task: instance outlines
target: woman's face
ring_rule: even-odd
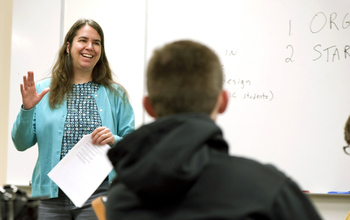
[[[73,62],[73,66],[74,74],[81,73],[86,73],[91,74],[94,67],[99,60],[101,55],[101,38],[97,31],[92,27],[88,25],[85,25],[78,30],[76,35],[73,40],[72,45],[67,42],[67,52],[71,57]]]

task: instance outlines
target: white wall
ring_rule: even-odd
[[[34,71],[36,81],[49,75],[64,37],[66,33],[76,20],[82,18],[90,18],[98,22],[104,30],[106,54],[112,69],[119,81],[128,90],[135,113],[135,123],[138,128],[142,123],[143,112],[141,102],[143,94],[144,74],[145,11],[145,2],[135,1],[87,1],[83,0],[71,1],[57,0],[51,1],[37,0],[29,2],[24,0],[14,0],[13,11],[11,73],[10,93],[11,97],[9,109],[10,109],[8,130],[10,134],[13,123],[18,113],[21,103],[19,88],[23,76],[29,70]],[[18,185],[27,186],[31,178],[31,174],[37,158],[37,146],[33,147],[24,152],[18,152],[15,148],[9,134],[8,141],[7,182]]]
[[[2,140],[2,144],[0,146],[0,185],[6,184],[7,162],[7,150],[8,146],[7,142],[8,132],[8,117],[9,111],[8,107],[9,103],[10,73],[11,36],[12,22],[12,0],[4,0],[0,2],[0,40],[0,65],[1,79],[2,85],[0,88],[0,103],[2,103],[3,108],[0,108],[0,113],[3,117],[0,118],[0,140]]]
[[[54,0],[50,1],[36,0],[29,2],[22,0],[13,0],[13,10],[11,72],[9,115],[9,123],[7,129],[10,130],[21,103],[19,88],[23,75],[29,70],[33,70],[37,75],[36,79],[45,76],[49,71],[52,65],[63,37],[70,26],[79,18],[83,17],[95,19],[104,29],[106,41],[106,53],[113,70],[130,94],[135,111],[137,127],[141,125],[144,119],[141,103],[144,88],[143,84],[144,64],[153,49],[164,42],[185,35],[172,35],[171,28],[178,28],[179,23],[172,23],[169,30],[170,23],[165,20],[163,28],[156,28],[155,22],[152,29],[147,29],[145,25],[147,16],[146,7],[158,2],[152,0],[136,1],[78,0],[74,1]],[[13,183],[17,185],[27,185],[36,159],[36,148],[26,152],[17,152],[12,145],[9,132],[8,143],[7,183]],[[311,199],[324,218],[328,220],[344,219],[350,209],[350,196],[309,195]],[[298,42],[299,38],[288,41],[282,41],[281,46],[281,51],[290,52],[286,45]],[[222,48],[220,56],[224,56],[226,49],[235,50],[238,44],[231,44],[226,48]],[[199,12],[195,10],[188,10],[195,19]],[[169,31],[170,38],[157,37]],[[300,4],[306,8],[314,8],[318,6],[304,4]],[[286,32],[288,36],[289,27],[282,22]],[[345,115],[349,110],[341,108],[341,114]],[[300,85],[307,85],[306,81],[300,78]],[[333,9],[329,7],[327,14],[332,13]],[[163,9],[153,9],[156,14]],[[332,81],[332,76],[323,79]],[[179,13],[172,18],[180,18]],[[229,116],[225,116],[220,120],[225,120]],[[342,31],[348,33],[350,28]],[[283,145],[281,151],[287,150]],[[151,39],[146,39],[145,30],[147,35]],[[257,11],[264,9],[257,7]],[[316,146],[316,150],[323,149]],[[291,21],[296,17],[290,17]],[[307,168],[308,163],[304,162]],[[236,101],[231,101],[231,105]],[[211,1],[202,1],[207,3]],[[223,38],[227,40],[228,36]],[[288,174],[288,166],[286,170]]]
[[[19,185],[28,185],[31,178],[32,171],[37,157],[37,148],[33,147],[25,152],[20,152],[15,149],[11,137],[11,129],[22,103],[20,92],[20,83],[23,82],[22,77],[30,70],[34,72],[35,81],[45,77],[49,74],[58,51],[59,45],[61,15],[60,11],[61,7],[61,0],[53,0],[49,1],[43,0],[35,0],[31,1],[21,0],[13,0],[13,7],[12,35],[11,52],[10,91],[9,111],[7,169],[7,183]]]

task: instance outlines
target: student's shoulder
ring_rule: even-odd
[[[233,161],[236,163],[244,164],[245,166],[259,170],[265,170],[268,172],[283,174],[277,167],[272,164],[267,163],[265,164],[254,159],[247,158],[243,157],[234,156],[230,156],[232,161]]]
[[[233,174],[239,176],[243,178],[255,180],[259,179],[263,180],[267,178],[268,179],[281,183],[285,181],[288,177],[281,171],[275,166],[271,164],[264,164],[256,160],[248,158],[236,156],[229,155],[225,156],[220,156],[216,158],[214,163],[220,164],[219,166],[226,172],[235,173]]]

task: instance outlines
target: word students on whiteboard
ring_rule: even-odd
[[[75,207],[69,199],[47,175],[51,170],[74,146],[84,135],[91,134],[92,144],[99,145],[109,144],[111,146],[121,140],[123,136],[134,131],[134,114],[125,89],[120,85],[113,81],[112,74],[105,52],[103,31],[99,24],[92,20],[81,19],[75,22],[67,33],[62,46],[59,51],[58,58],[53,68],[51,77],[35,83],[33,72],[29,71],[27,75],[23,77],[23,82],[20,86],[23,104],[12,129],[12,138],[16,148],[20,151],[24,151],[37,143],[39,155],[32,175],[32,197],[48,196],[48,200],[42,200],[39,206],[39,219],[97,219],[90,202],[101,195],[105,195],[109,186],[109,182],[115,177],[115,171],[111,172],[84,205],[80,208]]]
[[[107,219],[129,219],[155,220],[166,219],[170,220],[199,219],[291,219],[296,220],[307,219],[314,220],[321,219],[308,198],[292,180],[272,166],[264,165],[252,160],[228,155],[229,146],[223,137],[222,131],[215,123],[217,116],[225,111],[228,104],[228,94],[223,88],[223,74],[220,62],[216,54],[206,46],[196,42],[187,40],[172,42],[155,51],[148,64],[146,76],[148,95],[143,98],[143,105],[148,114],[156,118],[154,122],[144,125],[132,133],[124,137],[116,146],[109,150],[108,155],[118,175],[109,188],[106,209]]]

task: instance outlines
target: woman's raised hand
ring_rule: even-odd
[[[34,74],[32,71],[28,71],[27,76],[23,76],[23,84],[20,84],[20,89],[22,97],[23,109],[28,110],[36,106],[41,100],[46,93],[49,92],[50,88],[46,88],[39,94],[37,93],[34,80]]]

